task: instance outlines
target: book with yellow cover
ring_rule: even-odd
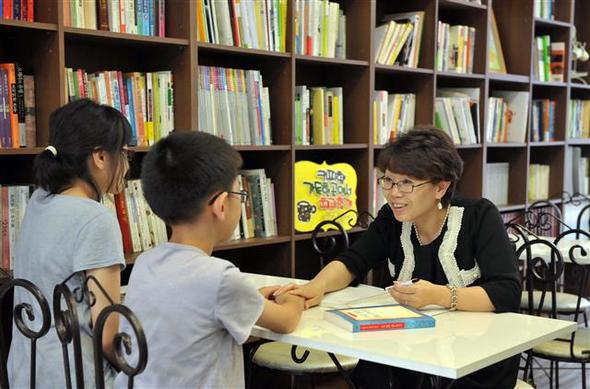
[[[389,305],[370,306],[330,310],[325,312],[324,317],[325,320],[342,328],[354,333],[358,332],[421,328],[435,327],[435,320],[432,316],[426,315],[415,309],[404,305],[396,304],[387,304]]]

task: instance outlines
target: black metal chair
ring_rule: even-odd
[[[590,328],[586,326],[580,327],[567,338],[560,338],[544,343],[533,348],[532,355],[536,358],[546,359],[550,361],[550,379],[553,381],[554,376],[556,388],[559,388],[559,362],[581,363],[582,383],[582,387],[586,389],[586,363],[590,363]],[[575,283],[574,287],[576,298],[576,308],[574,314],[574,321],[579,322],[580,316],[586,314],[581,303],[586,300],[584,295],[588,286],[588,282],[590,267],[590,257],[588,252],[579,244],[574,244],[569,248],[568,256],[575,270],[576,278],[570,281]],[[555,243],[556,247],[565,238],[569,236],[584,236],[590,243],[590,233],[586,231],[577,229],[573,229],[562,233],[556,238]],[[554,308],[552,312],[552,317],[556,317],[557,308],[554,303]]]
[[[111,362],[116,370],[125,374],[128,378],[128,387],[133,388],[134,377],[144,371],[148,360],[148,354],[147,341],[142,327],[138,319],[132,311],[124,305],[115,303],[95,277],[91,276],[84,276],[82,288],[71,291],[66,284],[70,277],[54,288],[54,313],[57,333],[62,345],[64,360],[64,369],[67,389],[71,388],[71,378],[68,353],[68,345],[73,342],[76,383],[78,388],[84,388],[84,376],[80,335],[80,328],[77,313],[77,305],[86,299],[91,307],[95,305],[96,299],[89,286],[92,282],[100,292],[106,297],[110,304],[101,311],[92,327],[93,335],[93,345],[95,376],[95,386],[100,389],[105,388],[105,379],[103,362],[105,357],[102,342],[105,324],[111,314],[119,314],[129,323],[135,335],[138,352],[135,366],[129,365],[123,353],[127,355],[132,355],[132,337],[126,333],[116,333],[114,340],[114,358]],[[66,304],[66,310],[62,310],[61,305],[64,300]]]
[[[22,279],[14,279],[10,277],[3,281],[0,287],[0,311],[5,312],[8,302],[12,308],[13,303],[11,299],[5,299],[9,291],[14,290],[18,287],[23,289],[33,296],[40,309],[41,315],[41,325],[39,329],[35,330],[28,326],[27,322],[33,322],[36,318],[32,305],[27,302],[14,302],[13,315],[13,319],[16,326],[21,334],[30,340],[30,388],[36,388],[36,345],[38,340],[47,334],[49,330],[51,322],[51,315],[49,305],[45,297],[38,287],[28,280]],[[9,388],[8,373],[6,364],[9,348],[8,342],[2,342],[2,346],[0,349],[2,363],[0,365],[0,386],[3,388]],[[0,333],[4,333],[4,327],[7,323],[0,321]]]
[[[251,351],[249,357],[250,364],[247,387],[251,389],[251,381],[255,365],[269,369],[283,371],[293,375],[310,375],[312,387],[314,387],[313,374],[339,373],[350,388],[355,388],[354,384],[350,378],[349,373],[358,363],[358,358],[349,357],[327,352],[304,348],[302,356],[298,356],[298,346],[280,342],[274,342],[260,341]],[[338,253],[349,247],[349,237],[347,232],[337,220],[354,211],[348,211],[331,220],[321,222],[313,229],[311,239],[313,248],[319,255],[320,270],[324,267],[326,262],[336,257]],[[368,213],[360,213],[355,224],[349,223],[350,227],[359,226],[367,229],[370,219],[375,219]],[[323,229],[329,226],[335,228],[338,232],[337,236],[323,234]],[[337,237],[342,238],[339,246]]]

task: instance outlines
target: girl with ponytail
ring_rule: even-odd
[[[69,278],[67,284],[71,290],[82,290],[83,275],[94,276],[116,303],[120,300],[120,271],[125,265],[120,231],[116,218],[100,201],[105,193],[119,193],[124,187],[124,178],[128,169],[127,146],[130,136],[130,126],[123,114],[111,107],[84,98],[61,107],[51,114],[49,122],[50,129],[49,144],[36,158],[34,168],[36,189],[29,200],[15,252],[14,278],[25,278],[36,284],[51,302],[54,286]],[[66,387],[61,346],[54,327],[37,342],[37,381],[44,387]],[[80,325],[85,387],[94,387],[94,361],[91,333],[92,323],[108,302],[90,281],[88,287],[97,299],[92,307],[86,299],[77,306]],[[30,349],[18,330],[14,329],[9,359],[10,387],[29,387],[29,371],[20,367],[29,365]],[[106,324],[103,345],[108,357],[112,352],[112,339],[118,328],[118,320],[112,316]],[[27,294],[19,295],[19,288],[15,292],[15,302],[29,302],[35,311],[35,318],[41,316],[35,303],[27,300]],[[105,382],[112,383],[114,373],[105,360]]]

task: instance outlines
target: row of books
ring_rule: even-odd
[[[66,68],[66,89],[70,101],[81,98],[90,98],[100,103],[111,106],[122,112],[130,122],[132,130],[130,145],[135,146],[144,146],[151,145],[161,138],[166,136],[174,129],[173,88],[172,71],[166,71],[142,73],[138,72],[126,73],[119,71],[101,71],[89,74],[83,69]]]
[[[241,204],[241,219],[233,234],[232,239],[246,239],[256,237],[272,237],[278,234],[276,211],[275,189],[271,179],[267,177],[264,169],[249,169],[247,170],[242,170],[238,178],[240,186],[240,190],[246,190],[249,194],[247,201]]]
[[[334,58],[346,58],[346,17],[339,3],[322,0],[295,0],[295,54],[327,57]]]
[[[555,0],[534,0],[534,18],[540,18],[553,20],[554,16],[553,12],[554,10]]]
[[[528,187],[528,200],[531,201],[544,200],[549,198],[550,165],[536,164],[530,164],[529,167],[528,180],[529,178]]]
[[[491,96],[488,100],[488,112],[486,130],[486,141],[490,143],[524,143],[526,139],[529,99],[530,95],[529,92],[511,91],[493,91]]]
[[[488,162],[485,166],[485,177],[483,197],[488,199],[498,206],[508,204],[509,180],[509,168],[510,166],[508,162]]]
[[[122,236],[124,252],[127,254],[136,253],[147,250],[155,246],[168,240],[167,236],[166,227],[163,221],[153,213],[144,197],[140,180],[130,180],[125,183],[125,188],[123,192],[115,195],[106,194],[103,198],[103,202],[116,216],[118,220]]]
[[[0,0],[0,18],[26,21],[33,22],[34,20],[34,16],[35,0]]]
[[[343,109],[344,103],[342,87],[327,88],[323,87],[310,87],[303,85],[296,86],[295,99],[295,134],[296,144],[301,145],[307,145],[314,144],[318,145],[335,144],[343,144]]]
[[[272,145],[271,126],[271,111],[268,87],[264,87],[261,72],[256,70],[247,70],[216,67],[199,66],[198,105],[199,130],[221,137],[231,144],[236,145]]]
[[[546,99],[535,99],[532,103],[532,114],[531,137],[531,141],[539,142],[542,141],[553,141],[555,138],[555,117],[556,103],[554,100]]]
[[[565,42],[551,42],[551,37],[548,35],[544,35],[535,37],[535,46],[533,52],[533,75],[536,80],[544,82],[564,82],[565,57]]]
[[[455,144],[461,144],[466,145],[479,143],[479,129],[480,125],[479,116],[479,96],[480,92],[479,88],[440,88],[437,92],[437,96],[435,100],[435,122],[436,126],[442,129],[451,137]]]
[[[578,193],[586,195],[590,194],[590,171],[589,173],[590,165],[588,156],[582,156],[583,149],[580,147],[572,147],[570,148],[569,158],[571,158],[572,180],[572,193]]]
[[[287,0],[196,0],[197,16],[197,36],[199,41],[240,47],[286,52]]]
[[[35,102],[35,84],[34,77],[29,75],[24,75],[22,67],[15,63],[0,63],[0,148],[36,147],[36,125]]]
[[[133,34],[164,37],[166,33],[166,0],[64,0],[63,4],[64,22],[65,26],[100,30]]]
[[[436,46],[436,70],[446,72],[469,73],[473,72],[474,53],[475,37],[476,31],[474,27],[459,25],[452,25],[439,21]]]
[[[387,23],[377,26],[375,33],[374,46],[375,52],[375,62],[381,64],[406,66],[416,68],[418,64],[425,13],[422,11],[414,12],[386,15],[383,19]]]
[[[378,90],[373,93],[373,140],[374,144],[384,144],[409,130],[414,127],[415,119],[416,96],[413,94],[390,94],[386,91],[382,90]]]
[[[24,217],[27,203],[32,193],[32,186],[0,186],[0,260],[1,267],[5,270],[12,270],[13,268],[15,249],[22,221]]]
[[[581,100],[573,99],[568,102],[568,113],[567,136],[569,138],[590,138],[590,100]]]

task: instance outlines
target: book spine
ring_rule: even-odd
[[[128,214],[124,192],[115,195],[115,201],[117,217],[121,231],[123,241],[124,253],[132,253],[133,251],[132,243],[131,238],[131,234]]]
[[[25,133],[26,145],[29,147],[36,147],[36,119],[35,96],[35,82],[33,76],[24,75],[23,79],[24,87],[24,100],[25,122]]]

